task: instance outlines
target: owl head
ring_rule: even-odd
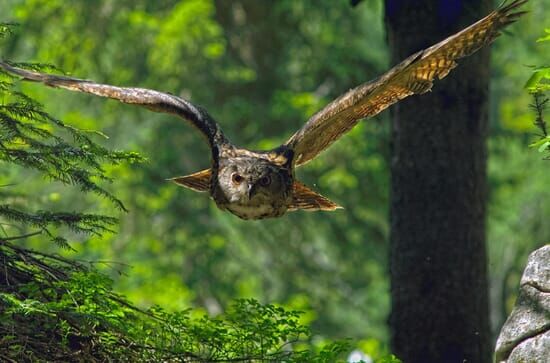
[[[287,199],[291,196],[292,182],[292,176],[289,169],[272,163],[266,159],[253,157],[236,157],[227,162],[221,162],[218,177],[218,186],[220,191],[229,203],[234,203],[252,205],[259,205],[267,203],[274,203],[287,204]]]

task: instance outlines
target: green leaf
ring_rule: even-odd
[[[545,29],[545,31],[546,35],[538,39],[537,38],[537,42],[539,42],[550,41],[550,28],[549,28]]]
[[[550,145],[550,141],[547,141],[541,145],[538,149],[539,152],[544,152]]]
[[[550,145],[550,136],[548,136],[530,144],[529,147],[533,148],[537,148],[539,152],[544,152]]]
[[[535,69],[532,75],[525,84],[524,88],[530,90],[528,91],[533,91],[540,90],[540,87],[547,87],[547,84],[542,84],[541,82],[546,79],[550,79],[550,67],[541,67]]]

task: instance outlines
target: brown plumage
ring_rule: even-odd
[[[463,30],[428,48],[415,53],[378,78],[352,89],[335,100],[310,118],[305,125],[285,143],[295,151],[296,165],[301,165],[311,160],[352,128],[362,119],[374,116],[393,104],[411,95],[424,93],[432,89],[432,83],[435,78],[442,79],[457,65],[456,60],[469,55],[491,42],[500,35],[500,30],[518,19],[524,12],[512,12],[517,8],[526,3],[528,0],[516,0],[506,6],[504,4],[484,18]]]
[[[218,206],[244,219],[256,219],[282,216],[286,211],[303,210],[334,210],[340,207],[294,179],[294,168],[310,161],[351,129],[362,119],[374,116],[400,100],[414,94],[421,94],[430,90],[435,79],[442,79],[457,65],[456,60],[469,55],[493,41],[504,27],[512,23],[526,12],[515,11],[529,0],[516,0],[508,4],[504,4],[476,23],[438,43],[409,57],[378,78],[352,89],[335,100],[313,116],[285,143],[271,151],[257,152],[237,147],[229,142],[218,125],[206,111],[179,97],[149,89],[117,87],[69,77],[47,74],[24,70],[0,61],[0,68],[22,77],[26,80],[41,82],[49,86],[67,89],[115,99],[125,103],[141,105],[154,111],[177,115],[187,120],[202,133],[211,147],[212,168],[170,180],[196,191],[209,192]]]

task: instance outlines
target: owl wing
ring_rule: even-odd
[[[226,140],[220,127],[206,111],[199,107],[179,97],[149,89],[118,87],[70,77],[42,73],[26,70],[12,66],[4,62],[0,61],[0,68],[10,73],[20,76],[29,81],[41,82],[48,86],[92,94],[118,100],[124,103],[140,105],[157,112],[173,114],[181,117],[187,120],[206,137],[211,147],[221,144]]]
[[[435,78],[442,79],[457,65],[456,60],[469,55],[491,42],[499,35],[501,29],[517,20],[524,12],[513,12],[529,0],[516,0],[508,5],[502,4],[499,8],[471,26],[424,50],[417,52],[400,63],[378,78],[352,89],[327,105],[326,107],[312,116],[303,127],[284,144],[294,150],[296,166],[304,164],[312,159],[351,129],[362,119],[374,116],[393,104],[413,94],[421,94],[429,91]]]

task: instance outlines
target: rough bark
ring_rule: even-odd
[[[432,93],[406,99],[392,109],[391,218],[391,245],[390,260],[392,307],[390,322],[392,350],[406,363],[453,362],[491,362],[490,330],[489,326],[485,237],[486,185],[486,150],[489,68],[489,49],[485,49],[463,61],[446,79],[435,83]],[[393,64],[416,51],[429,46],[476,21],[491,10],[491,1],[466,0],[460,1],[430,0],[408,1],[404,0],[386,0],[386,21]]]

